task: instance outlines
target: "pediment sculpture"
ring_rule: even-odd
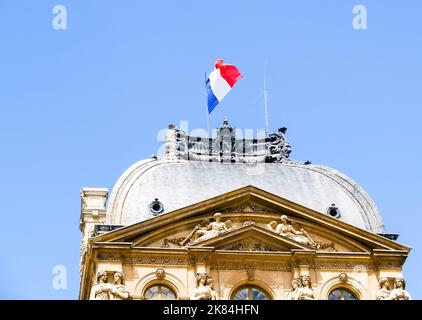
[[[314,241],[308,233],[302,228],[299,230],[297,230],[293,227],[291,222],[285,214],[280,217],[281,222],[277,223],[276,221],[272,221],[267,224],[267,228],[275,233],[292,240],[307,246],[313,249],[318,250],[322,249],[329,248],[333,251],[335,251],[334,243],[325,243]]]
[[[235,228],[230,220],[224,221],[226,222],[221,221],[222,217],[222,213],[215,213],[213,217],[216,221],[210,222],[206,220],[200,223],[202,224],[197,225],[191,233],[183,240],[182,245],[190,245],[219,236],[219,235],[227,232]]]
[[[395,278],[394,283],[394,289],[390,290],[388,286],[389,282],[387,278],[384,277],[379,279],[379,288],[376,294],[376,300],[410,300],[412,299],[409,293],[405,289],[406,282],[404,278],[400,277]]]
[[[124,300],[129,299],[130,294],[127,288],[124,284],[124,276],[123,272],[118,271],[114,273],[114,278],[113,284],[108,283],[107,275],[107,271],[97,271],[97,283],[92,287],[91,292],[90,300]]]

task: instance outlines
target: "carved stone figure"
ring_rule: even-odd
[[[348,275],[345,273],[340,273],[339,276],[339,282],[343,284],[344,284],[348,282]]]
[[[277,223],[276,221],[272,221],[270,222],[266,225],[268,229],[274,232],[276,232]]]
[[[254,265],[247,265],[246,272],[247,272],[248,280],[250,281],[254,281],[255,277],[255,275],[256,269]]]
[[[399,277],[395,279],[394,285],[394,289],[391,291],[390,296],[390,300],[410,300],[412,299],[410,295],[405,289],[405,282],[404,278],[400,277]]]
[[[301,288],[301,283],[300,279],[293,279],[291,283],[292,287],[291,291],[287,294],[287,300],[299,300],[299,296]]]
[[[310,161],[305,162],[295,161],[289,159],[292,148],[286,137],[286,127],[279,128],[277,132],[262,136],[257,139],[243,139],[243,137],[236,137],[236,129],[231,127],[227,119],[225,119],[222,126],[217,129],[217,135],[215,138],[198,136],[193,136],[169,123],[166,136],[165,145],[166,152],[164,158],[170,160],[175,160],[182,159],[194,161],[219,162],[235,162],[250,163],[271,162],[301,164],[310,164]]]
[[[124,276],[123,272],[115,272],[114,277],[114,282],[109,292],[110,298],[112,300],[127,300],[129,297],[129,292],[127,288],[124,284]]]
[[[298,300],[316,300],[316,298],[314,294],[314,292],[311,286],[311,280],[309,276],[305,275],[303,276],[301,276],[301,282],[302,286],[298,292]]]
[[[163,280],[165,278],[166,274],[164,269],[160,268],[159,267],[156,271],[156,278],[159,280]]]
[[[174,160],[176,159],[177,145],[176,128],[173,124],[169,124],[166,136],[165,144],[166,154],[166,158],[170,160]]]
[[[326,243],[313,240],[307,232],[302,228],[298,231],[291,225],[291,221],[288,220],[287,216],[283,215],[281,217],[281,223],[277,224],[277,221],[271,221],[265,226],[270,230],[278,234],[286,237],[296,241],[316,250],[329,249],[329,251],[334,252],[336,251],[334,243]]]
[[[96,277],[97,283],[92,287],[91,291],[90,300],[108,300],[110,299],[109,294],[110,288],[111,290],[111,286],[107,281],[107,272],[105,271],[98,271]]]
[[[187,142],[188,136],[183,130],[177,129],[175,125],[169,123],[165,141],[165,150],[166,148],[165,158],[169,160],[185,159],[186,157]]]
[[[211,300],[212,298],[212,292],[211,288],[207,284],[207,278],[208,278],[207,274],[197,274],[196,279],[196,287],[194,293],[191,298],[193,300]]]
[[[282,215],[280,219],[281,219],[281,223],[278,224],[275,230],[275,232],[281,235],[291,239],[298,242],[312,247],[316,247],[316,244],[303,228],[299,231],[295,230],[291,223],[288,219],[286,215]]]
[[[277,133],[269,134],[267,138],[266,137],[267,146],[270,156],[271,162],[282,162],[288,160],[289,157],[292,150],[291,146],[286,139],[285,134],[288,129],[284,127],[279,129]]]
[[[178,159],[186,159],[187,155],[187,148],[188,140],[188,136],[186,132],[180,129],[176,129],[176,154]]]
[[[219,297],[217,291],[214,290],[212,286],[213,281],[212,277],[208,276],[206,281],[206,285],[210,288],[211,294],[211,300],[219,300]]]
[[[205,240],[213,238],[221,234],[229,231],[234,228],[233,224],[230,220],[223,222],[221,221],[222,213],[215,213],[213,217],[214,217],[215,221],[210,223],[205,226],[198,225],[185,240],[183,243],[186,243],[190,238],[191,242],[189,244],[200,242]]]
[[[379,279],[379,288],[376,293],[376,300],[390,300],[390,292],[388,284],[388,279],[384,277]]]

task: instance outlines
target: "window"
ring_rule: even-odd
[[[151,214],[155,216],[156,216],[164,212],[164,207],[162,203],[160,202],[158,198],[155,198],[154,201],[151,202],[149,206]]]
[[[338,288],[334,290],[329,294],[328,300],[358,300],[358,299],[355,294],[350,291],[350,290],[343,288]]]
[[[271,300],[270,295],[265,291],[263,289],[256,286],[247,285],[239,288],[232,294],[231,300]]]
[[[145,292],[144,297],[145,300],[176,300],[176,295],[173,290],[169,287],[165,285],[161,284],[151,285]]]
[[[341,214],[340,216],[340,211],[338,207],[333,203],[329,208],[328,206],[327,213],[328,215],[334,218],[340,218]]]

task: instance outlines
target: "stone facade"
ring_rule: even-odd
[[[124,300],[129,299],[178,299],[182,300],[251,299],[301,300],[353,299],[411,300],[401,269],[411,249],[395,241],[398,235],[386,234],[382,219],[373,201],[357,183],[333,169],[290,159],[291,147],[285,135],[286,127],[258,139],[240,139],[226,120],[213,139],[191,136],[169,124],[165,146],[166,154],[160,158],[155,157],[139,162],[132,166],[120,177],[109,197],[107,189],[85,188],[81,190],[81,268],[80,299]]]
[[[307,292],[307,296],[325,300],[336,289],[347,289],[357,299],[376,299],[380,278],[387,278],[392,290],[396,278],[402,278],[402,267],[410,248],[373,233],[355,227],[250,186],[220,196],[179,210],[112,231],[90,237],[82,268],[80,299],[93,298],[91,290],[97,286],[97,273],[103,271],[107,273],[108,283],[112,284],[114,272],[124,272],[125,283],[131,299],[144,299],[148,289],[159,284],[172,290],[176,299],[192,299],[197,288],[197,275],[204,274],[213,279],[213,289],[220,299],[231,299],[236,291],[243,286],[262,289],[270,299],[287,300],[294,296],[301,297],[300,292]],[[293,295],[292,282],[296,279],[305,279],[306,286],[300,281],[299,294]]]

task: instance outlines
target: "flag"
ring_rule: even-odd
[[[217,59],[215,66],[215,70],[210,73],[208,78],[206,81],[207,98],[208,108],[208,113],[211,113],[217,105],[232,88],[238,80],[243,77],[236,66],[228,64],[224,64],[224,61],[221,59]]]

